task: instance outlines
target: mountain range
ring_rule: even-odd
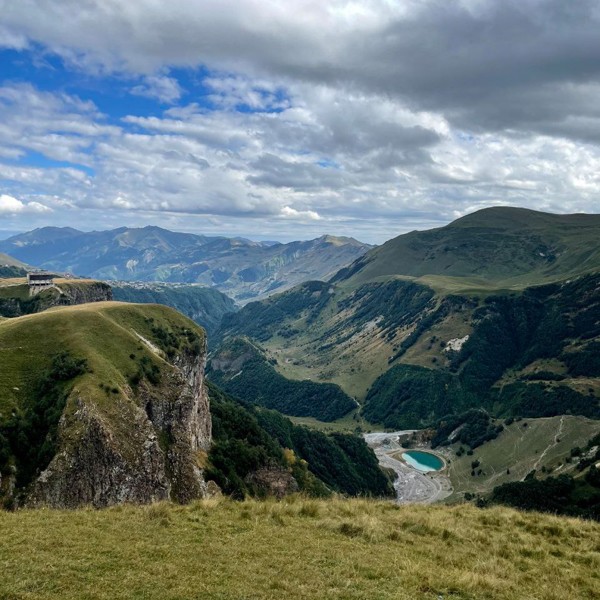
[[[404,234],[366,253],[327,282],[307,282],[276,296],[246,305],[238,313],[225,315],[217,336],[231,348],[231,340],[244,335],[263,350],[266,361],[287,378],[338,384],[346,393],[361,402],[361,415],[371,422],[395,428],[420,428],[430,426],[443,416],[483,407],[498,416],[550,416],[569,412],[600,418],[600,215],[555,215],[514,208],[493,208],[480,211],[438,229]],[[225,390],[239,387],[245,373],[219,372],[218,381]]]
[[[372,247],[351,238],[324,236],[313,240],[287,243],[256,242],[241,238],[214,237],[169,231],[158,227],[146,227],[137,229],[123,228],[107,231],[82,232],[72,228],[44,227],[0,241],[0,251],[26,263],[47,269],[103,280],[152,281],[194,283],[215,287],[240,303],[262,298],[310,279],[326,280]]]
[[[599,494],[593,469],[600,419],[600,271],[598,257],[599,222],[596,215],[553,215],[506,208],[481,211],[436,230],[409,233],[371,250],[325,281],[313,280],[235,310],[234,302],[216,290],[181,284],[115,284],[115,289],[93,280],[57,279],[51,288],[31,297],[24,279],[6,278],[0,287],[5,318],[0,320],[0,340],[5,352],[0,373],[0,495],[8,503],[74,506],[82,501],[101,506],[127,498],[142,502],[165,497],[184,501],[206,493],[209,480],[234,497],[265,494],[282,495],[298,489],[317,496],[332,492],[389,494],[391,489],[361,437],[336,433],[369,428],[421,429],[420,437],[453,463],[449,474],[459,498],[478,493],[520,506],[539,482],[521,482],[527,469],[570,476],[561,511],[596,518]],[[204,332],[185,317],[156,303],[172,304],[208,327],[215,350],[207,357]],[[45,229],[38,244],[26,236],[23,248],[60,244],[64,230]],[[495,452],[523,441],[508,463],[496,462]],[[146,301],[149,305],[104,302],[114,293],[126,301]],[[211,397],[213,438],[210,443],[206,395]],[[190,495],[180,486],[181,476],[196,490]],[[203,442],[185,437],[191,426]],[[335,432],[328,436],[297,423]],[[208,385],[201,384],[206,358]],[[132,427],[142,433],[136,438],[127,435]],[[68,480],[78,480],[74,496]],[[96,463],[111,467],[104,471],[93,468]],[[582,455],[577,463],[565,459]]]

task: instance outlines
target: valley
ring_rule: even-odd
[[[364,434],[365,441],[374,451],[383,469],[392,469],[395,473],[394,488],[396,492],[396,503],[401,504],[427,504],[442,501],[452,493],[451,483],[443,471],[435,473],[422,473],[405,462],[401,457],[404,450],[398,439],[409,439],[414,430],[404,430],[406,431],[382,432]]]
[[[157,303],[170,305],[204,326],[211,341],[206,369],[215,408],[233,428],[237,418],[250,423],[264,443],[276,445],[251,468],[242,466],[241,457],[260,448],[252,444],[234,453],[230,444],[240,444],[245,437],[230,439],[221,425],[223,440],[212,445],[224,455],[209,459],[211,477],[236,496],[256,495],[261,485],[301,486],[313,490],[374,491],[386,495],[392,489],[381,481],[362,481],[351,474],[351,460],[370,461],[362,450],[352,459],[349,441],[363,435],[384,468],[395,472],[394,485],[399,502],[459,501],[489,497],[497,486],[522,481],[534,470],[539,479],[562,474],[579,477],[571,452],[598,434],[600,384],[597,347],[600,342],[600,287],[593,250],[584,262],[589,273],[574,268],[571,256],[584,255],[597,225],[593,219],[566,218],[510,209],[490,209],[461,219],[440,230],[407,234],[367,253],[328,281],[308,281],[258,302],[239,307],[217,289],[181,283],[120,281],[110,285],[83,279],[55,279],[55,286],[31,298],[23,279],[6,277],[0,280],[3,314],[12,318],[70,304],[69,314],[88,313],[85,302],[116,299],[146,303],[151,314]],[[500,234],[527,249],[546,235],[545,257],[522,254],[513,266],[515,277],[508,277],[507,266],[486,258],[485,268],[477,266],[485,239]],[[403,450],[393,434],[374,431],[420,431],[418,446],[442,455],[446,468],[433,474],[420,474],[402,459]],[[334,467],[316,449],[322,444],[348,467],[344,480],[330,471]],[[124,238],[149,244],[165,231],[152,229],[123,232]],[[49,244],[80,235],[62,230],[39,230]],[[445,440],[441,432],[448,421],[456,431],[473,429],[477,434]],[[157,338],[152,332],[138,335],[138,342],[156,354]],[[287,447],[308,465],[306,469],[284,455]],[[276,470],[283,467],[295,472],[296,484]],[[521,286],[527,274],[540,284]],[[572,278],[552,283],[554,276],[565,277],[571,268]],[[392,254],[400,259],[389,272]],[[222,392],[228,400],[218,409]],[[266,468],[266,456],[277,468]],[[128,382],[139,377],[125,373]]]
[[[553,416],[577,405],[576,412],[593,418],[600,415],[597,355],[600,315],[600,295],[597,237],[600,227],[595,218],[563,217],[513,209],[489,209],[463,218],[437,231],[408,233],[369,252],[327,282],[309,282],[261,302],[248,304],[239,311],[225,316],[217,335],[220,340],[245,335],[261,347],[278,372],[289,378],[335,383],[361,404],[363,417],[391,428],[423,427],[447,413],[479,405],[500,415]],[[521,283],[507,286],[509,267],[502,254],[487,255],[486,236],[502,238],[529,251],[509,265]],[[440,270],[452,272],[452,286],[438,274]],[[532,250],[544,237],[546,252]],[[477,279],[462,274],[468,272],[481,272]],[[524,401],[530,395],[537,400]]]

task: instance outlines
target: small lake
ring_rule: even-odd
[[[408,465],[424,473],[441,470],[444,466],[444,462],[434,454],[428,452],[416,451],[411,450],[409,451],[403,452],[402,457]]]

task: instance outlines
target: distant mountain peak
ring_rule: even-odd
[[[368,250],[370,246],[348,238],[325,236],[316,240],[286,244],[258,242],[239,237],[207,236],[172,231],[152,225],[140,228],[123,227],[108,231],[80,232],[70,228],[44,228],[13,237],[0,243],[0,252],[5,252],[26,263],[58,271],[66,271],[105,280],[127,280],[195,283],[215,287],[241,303],[276,293],[308,280],[325,280]]]

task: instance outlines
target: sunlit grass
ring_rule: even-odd
[[[545,515],[521,513],[503,508],[480,510],[468,505],[453,507],[396,506],[390,503],[361,500],[320,501],[295,496],[281,502],[233,502],[223,498],[200,501],[186,507],[161,504],[144,507],[119,507],[102,511],[88,510],[70,511],[42,510],[0,514],[0,599],[74,598],[178,598],[261,599],[265,598],[473,599],[559,599],[598,598],[600,557],[600,524]]]

